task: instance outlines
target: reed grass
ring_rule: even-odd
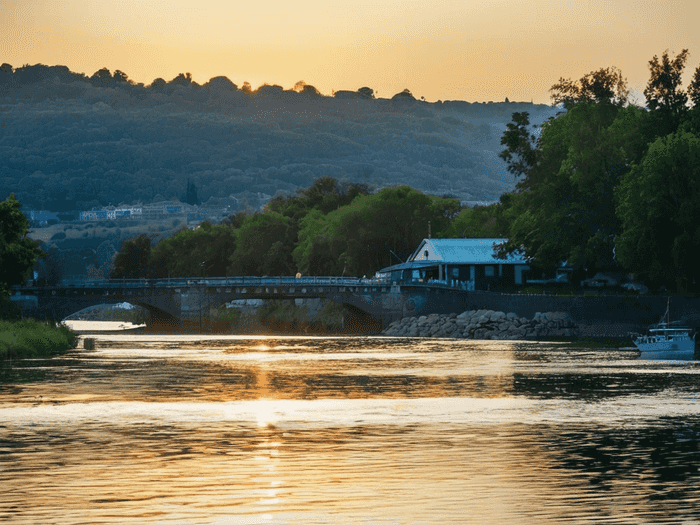
[[[33,320],[21,320],[19,321],[0,321],[0,360],[45,357],[49,357],[64,353],[68,350],[77,346],[78,337],[73,331],[64,325],[52,326]]]

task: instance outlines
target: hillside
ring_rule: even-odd
[[[148,86],[134,84],[122,73],[102,70],[89,78],[60,66],[26,66],[16,69],[4,63],[0,77],[0,196],[14,192],[26,210],[77,211],[107,205],[146,203],[184,197],[188,180],[194,182],[200,201],[231,207],[232,211],[245,208],[250,193],[273,196],[279,192],[293,192],[323,176],[369,184],[376,188],[405,184],[428,193],[454,196],[463,201],[493,200],[513,187],[513,180],[499,156],[501,135],[513,112],[528,111],[536,124],[555,113],[554,107],[524,103],[473,103],[458,101],[423,102],[406,91],[389,99],[376,99],[368,88],[325,96],[306,84],[294,91],[266,85],[255,90],[240,89],[222,76],[200,86],[183,74],[169,82],[158,79]]]

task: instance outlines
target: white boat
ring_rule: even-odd
[[[646,335],[633,335],[633,342],[641,352],[641,357],[647,359],[693,359],[695,348],[694,334],[691,335],[692,329],[681,325],[677,322],[669,322],[669,307],[667,302],[667,308],[665,314],[659,322],[649,327]]]

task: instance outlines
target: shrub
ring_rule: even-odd
[[[76,347],[78,338],[74,332],[65,326],[51,327],[34,320],[23,320],[16,322],[10,322],[0,321],[0,359],[15,358],[49,357],[59,354]]]

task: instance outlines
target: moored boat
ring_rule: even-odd
[[[692,359],[695,352],[695,343],[693,330],[686,326],[682,326],[679,321],[671,322],[669,318],[669,305],[667,301],[667,308],[665,314],[659,322],[650,326],[646,335],[633,335],[633,342],[640,351],[642,359]]]

